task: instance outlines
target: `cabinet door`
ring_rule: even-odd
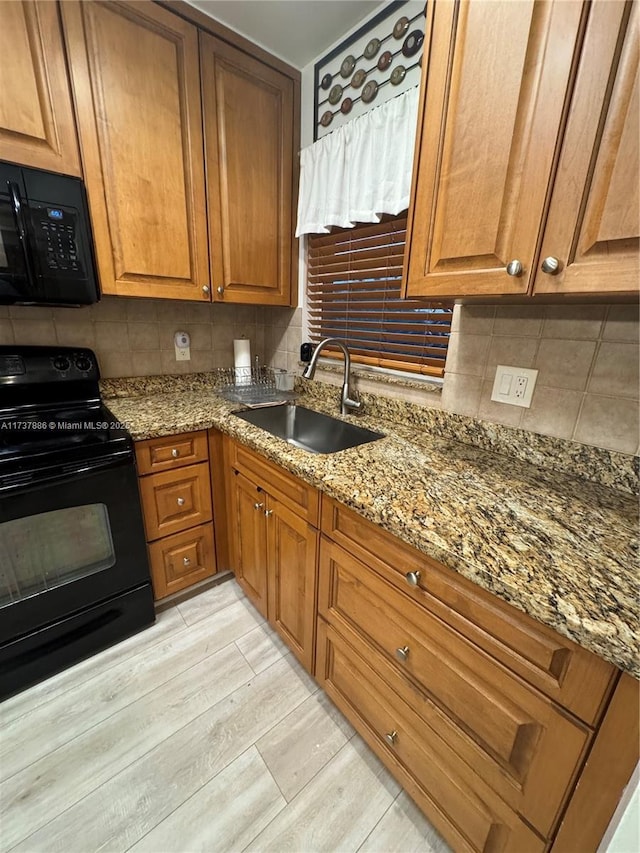
[[[267,550],[266,527],[266,496],[260,487],[240,474],[231,471],[228,483],[229,533],[232,568],[240,585],[254,605],[265,618],[267,617]]]
[[[499,0],[495,2],[439,0],[427,6],[426,52],[422,84],[422,101],[409,223],[409,254],[405,275],[406,297],[518,294],[527,292],[574,53],[584,9],[582,2],[539,3],[532,0]],[[513,261],[521,264],[520,274],[508,274],[507,267]]]
[[[296,656],[309,672],[313,671],[316,594],[316,555],[318,532],[302,518],[292,512],[270,496],[267,523],[269,610],[269,620],[282,636]]]
[[[197,31],[195,27],[151,2],[121,3],[97,1],[83,4],[63,3],[62,8],[75,97],[102,293],[110,294],[200,300],[209,300],[208,267]]]
[[[292,79],[207,34],[201,34],[201,45],[211,268],[215,299],[233,302],[287,305],[295,299],[294,279],[297,259],[293,254],[293,223],[292,219],[294,119],[294,85]]]
[[[559,261],[558,273],[550,274],[541,265],[536,276],[534,293],[602,293],[637,292],[640,273],[639,254],[640,219],[639,212],[639,188],[640,184],[638,142],[640,92],[638,66],[640,44],[638,3],[597,0],[592,6],[544,236],[540,263],[549,258]]]
[[[0,158],[27,166],[81,176],[79,150],[57,4],[53,2],[0,2]]]

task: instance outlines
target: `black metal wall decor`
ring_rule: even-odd
[[[419,84],[423,51],[425,16],[425,0],[395,0],[314,65],[314,141],[375,106]]]

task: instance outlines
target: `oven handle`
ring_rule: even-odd
[[[47,483],[60,482],[76,477],[80,474],[88,474],[113,468],[128,464],[133,464],[133,454],[130,449],[116,452],[107,457],[91,460],[86,460],[73,464],[55,466],[29,472],[22,475],[17,475],[13,478],[0,479],[0,494],[6,494],[11,491],[31,489]]]
[[[18,184],[12,181],[7,181],[7,185],[13,212],[23,254],[27,276],[33,288],[36,284],[36,279],[32,265],[28,242],[28,235],[24,217],[23,207]]]

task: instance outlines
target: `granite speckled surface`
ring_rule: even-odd
[[[214,427],[238,439],[407,542],[607,660],[640,677],[638,581],[638,515],[636,499],[623,492],[468,443],[452,439],[449,427],[426,429],[409,418],[394,420],[369,416],[348,419],[386,434],[385,439],[330,455],[316,455],[300,450],[230,414],[238,405],[224,402],[206,382],[189,377],[192,387],[171,381],[146,387],[145,395],[109,399],[106,403],[137,439]],[[298,401],[335,415],[337,411],[331,390],[329,402],[309,393]],[[147,393],[158,388],[181,388],[168,393]],[[129,386],[129,393],[144,393]]]

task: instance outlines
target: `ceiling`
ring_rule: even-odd
[[[295,67],[300,69],[325,53],[327,49],[376,9],[386,5],[385,0],[187,0],[190,4],[248,38]]]

